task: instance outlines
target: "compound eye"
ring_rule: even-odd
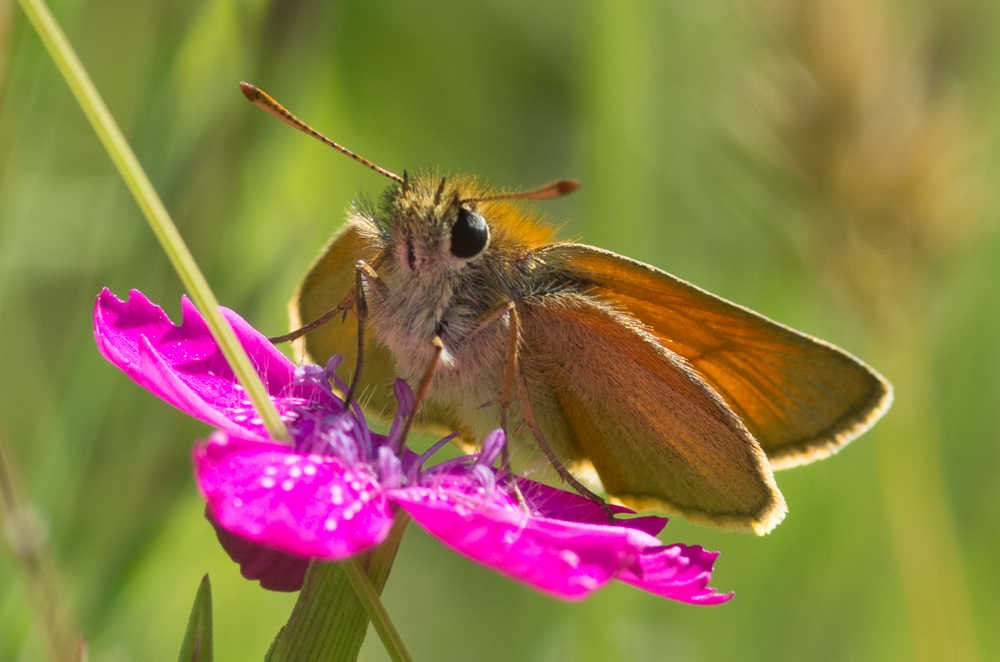
[[[485,218],[462,207],[459,211],[457,220],[452,228],[450,249],[453,255],[459,258],[468,259],[479,255],[485,248],[489,241],[489,230]]]

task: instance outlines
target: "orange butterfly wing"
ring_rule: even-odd
[[[537,256],[555,267],[564,269],[580,280],[592,284],[590,294],[621,309],[641,322],[665,347],[684,358],[705,381],[715,389],[742,420],[764,450],[774,469],[792,467],[829,456],[870,427],[887,410],[893,396],[890,384],[875,371],[845,351],[777,323],[650,266],[607,251],[580,244],[556,244],[537,251]]]
[[[785,514],[785,505],[763,452],[742,423],[716,393],[679,358],[630,318],[583,294],[529,296],[518,303],[523,341],[519,356],[536,419],[551,445],[576,459],[585,458],[592,463],[609,495],[636,509],[652,509],[681,514],[690,520],[726,529],[767,533]]]

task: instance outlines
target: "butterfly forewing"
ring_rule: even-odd
[[[538,251],[540,257],[592,284],[592,294],[635,317],[668,348],[685,359],[726,401],[754,435],[774,468],[786,468],[828,456],[869,427],[887,408],[891,400],[891,387],[882,377],[852,355],[715,296],[655,268],[606,251],[580,244],[557,244]]]

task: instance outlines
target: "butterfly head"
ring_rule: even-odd
[[[485,254],[490,244],[490,229],[470,184],[458,178],[450,179],[427,174],[411,178],[405,175],[403,184],[391,188],[388,193],[386,229],[398,263],[405,269],[419,274],[436,274],[459,271]]]

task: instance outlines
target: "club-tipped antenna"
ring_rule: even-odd
[[[371,169],[401,184],[406,183],[403,178],[383,168],[330,140],[300,120],[265,92],[251,84],[244,82],[240,82],[240,88],[245,97],[256,106],[290,125],[332,147]]]
[[[577,180],[557,180],[539,187],[525,191],[498,194],[461,200],[464,202],[479,202],[499,200],[542,200],[562,197],[578,189],[581,183]]]

